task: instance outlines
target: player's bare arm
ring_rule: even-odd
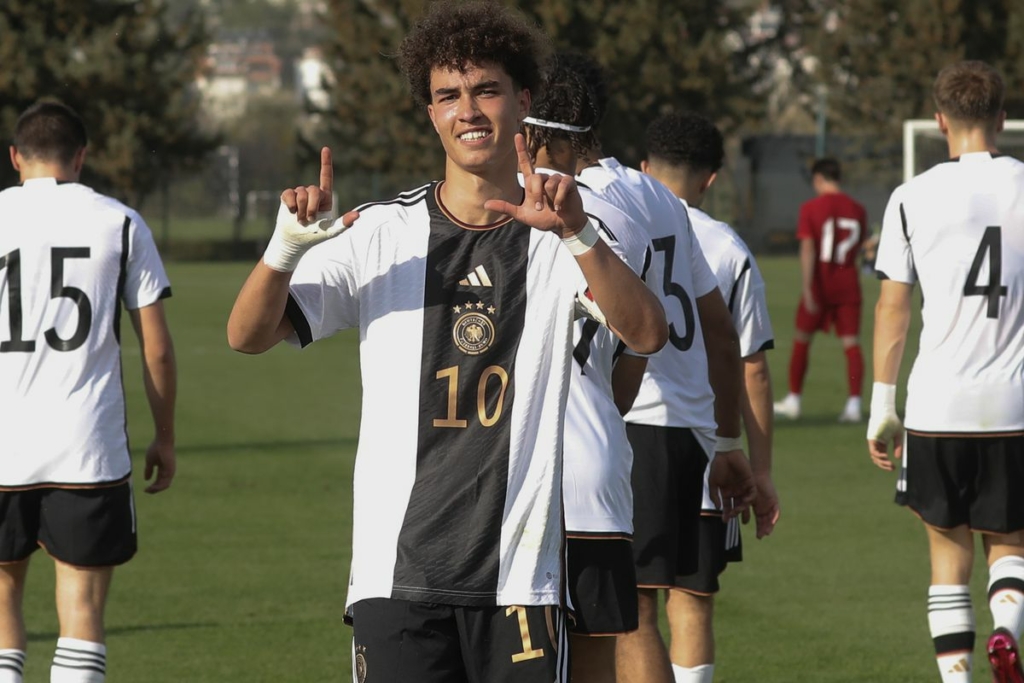
[[[814,300],[813,285],[815,266],[817,258],[814,240],[809,238],[802,238],[800,241],[799,258],[801,267],[802,297],[804,305],[808,312],[812,314],[817,313],[818,309],[818,303]]]
[[[144,490],[148,493],[155,493],[165,490],[170,486],[176,471],[174,416],[176,396],[176,363],[172,340],[167,324],[162,301],[130,312],[130,317],[142,350],[144,385],[154,424],[154,438],[146,451],[144,478],[148,481],[156,475],[151,484]]]
[[[632,270],[599,238],[590,249],[575,256],[591,293],[606,318],[608,326],[631,348],[639,353],[650,354],[660,349],[668,339],[668,328],[663,308],[655,296]],[[487,200],[485,209],[503,213],[537,229],[555,232],[564,240],[571,240],[583,232],[588,222],[575,180],[570,176],[535,173],[523,135],[517,134],[515,139],[520,171],[524,179],[524,200],[519,206],[502,200]]]
[[[623,354],[617,360],[612,372],[612,385],[614,402],[620,414],[624,416],[631,408],[639,391],[647,364],[647,358]]]
[[[883,470],[892,471],[895,466],[889,456],[889,445],[893,444],[893,457],[901,458],[903,445],[903,428],[895,410],[895,386],[898,376],[910,322],[912,285],[884,279],[875,311],[874,346],[874,385],[872,395],[871,413],[868,426],[868,450],[873,462]]]
[[[742,415],[751,465],[757,490],[757,494],[752,506],[756,517],[756,533],[758,540],[771,533],[780,516],[779,499],[771,476],[772,462],[773,405],[771,381],[765,352],[761,351],[743,359],[744,383],[745,392],[742,402]]]
[[[337,221],[326,217],[332,210],[333,166],[330,148],[324,147],[321,152],[321,163],[319,184],[286,189],[281,196],[282,204],[272,238],[263,259],[258,263],[244,284],[231,311],[227,327],[228,342],[232,349],[245,353],[262,353],[289,336],[293,330],[285,312],[291,275],[303,254],[314,245],[337,236],[353,225],[358,216],[358,212],[349,212]]]
[[[739,439],[741,430],[740,421],[743,374],[739,348],[739,339],[730,314],[717,288],[695,300],[708,358],[709,381],[715,394],[714,410],[718,439]],[[713,493],[718,490],[723,506],[723,514],[726,519],[736,516],[749,507],[756,495],[756,488],[749,462],[740,447],[721,449],[717,446],[715,457],[710,466],[709,483]]]

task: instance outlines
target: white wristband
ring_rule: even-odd
[[[741,450],[743,446],[742,441],[742,436],[730,437],[716,436],[715,452],[724,452],[737,450]]]
[[[598,231],[589,217],[587,222],[581,230],[573,235],[562,239],[562,242],[568,249],[573,256],[579,256],[590,250],[600,239]]]
[[[872,388],[872,395],[871,399],[870,412],[877,415],[890,414],[896,414],[896,408],[895,402],[897,385],[879,382],[874,382]]]

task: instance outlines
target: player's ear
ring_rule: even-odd
[[[706,179],[702,184],[701,189],[701,193],[707,192],[714,182],[717,177],[717,172],[712,172]]]
[[[76,176],[80,174],[84,165],[86,156],[87,148],[83,147],[76,154],[73,159],[72,166],[74,172]]]
[[[936,112],[935,119],[938,125],[940,132],[945,136],[948,132],[948,124],[944,115],[940,112]]]
[[[517,91],[517,96],[519,108],[519,117],[520,121],[524,118],[529,115],[530,108],[532,103],[532,97],[528,88],[522,88]]]
[[[999,133],[1003,131],[1006,117],[1006,113],[1005,110],[999,113],[996,124],[995,132]]]
[[[649,174],[650,165],[646,159],[642,159],[640,163],[640,170],[645,174]]]
[[[10,160],[14,170],[20,172],[20,165],[18,159],[18,152],[16,147],[10,145],[9,150]]]

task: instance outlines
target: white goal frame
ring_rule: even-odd
[[[942,134],[939,130],[937,121],[933,119],[913,119],[903,121],[903,155],[904,165],[903,182],[909,181],[914,175],[914,162],[916,134],[920,133],[932,137],[942,139]],[[1003,131],[1024,131],[1024,120],[1009,120],[1005,121]]]

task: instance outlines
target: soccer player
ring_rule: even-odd
[[[626,417],[628,434],[634,455],[631,483],[634,494],[634,560],[637,570],[639,629],[618,638],[616,657],[617,678],[622,682],[669,683],[674,679],[668,652],[658,630],[658,590],[675,588],[677,578],[697,571],[698,533],[705,470],[711,460],[709,480],[713,498],[719,498],[717,481],[728,482],[736,497],[725,496],[726,519],[748,506],[756,493],[752,475],[740,443],[740,398],[742,391],[742,372],[737,334],[715,278],[707,264],[682,203],[661,183],[602,154],[599,144],[585,153],[576,167],[580,181],[639,222],[647,231],[655,251],[647,277],[659,292],[670,324],[669,345],[646,361],[637,397]],[[591,58],[576,56],[577,69],[588,79],[599,103],[605,89],[600,67]],[[628,373],[630,365],[644,360],[623,355],[616,370]]]
[[[632,492],[630,482],[632,455],[622,415],[635,396],[642,370],[633,380],[612,372],[621,350],[614,334],[591,319],[575,322],[569,393],[565,417],[563,490],[565,514],[567,587],[574,618],[570,622],[571,667],[573,683],[615,683],[615,636],[637,629],[637,592],[632,547]],[[537,172],[574,174],[579,153],[594,145],[597,110],[586,81],[567,64],[564,55],[557,55],[548,66],[542,96],[535,98],[525,128],[528,148],[537,165]],[[580,185],[584,207],[635,273],[642,274],[650,258],[650,242],[644,229],[588,189]]]
[[[945,67],[938,73],[933,92],[939,128],[947,140],[950,158],[902,185],[892,193],[884,215],[876,266],[882,289],[875,309],[874,380],[867,434],[870,457],[884,471],[895,469],[887,449],[903,459],[895,501],[908,507],[923,520],[930,546],[931,584],[928,594],[928,620],[943,683],[969,683],[976,628],[969,587],[974,556],[974,534],[979,533],[989,569],[988,597],[995,628],[987,642],[995,682],[1024,682],[1018,647],[1024,613],[1024,456],[1024,163],[998,153],[995,140],[1005,121],[1003,80],[993,68],[979,61],[962,61]],[[905,432],[895,409],[896,385],[911,316],[912,287],[919,281],[923,297],[921,340],[907,386]]]
[[[740,340],[740,353],[744,363],[744,389],[742,415],[757,492],[753,505],[758,539],[770,534],[779,518],[779,502],[771,476],[773,418],[770,377],[765,353],[774,343],[765,297],[765,285],[754,258],[741,238],[726,224],[714,219],[699,209],[724,160],[724,143],[720,131],[706,118],[689,112],[663,115],[650,123],[646,134],[647,157],[640,169],[661,182],[686,204],[691,223],[729,309]],[[699,566],[697,572],[677,579],[677,590],[669,591],[668,612],[671,635],[670,654],[676,683],[709,683],[713,680],[714,658],[713,608],[715,595],[720,589],[718,577],[729,562],[742,560],[738,518],[723,522],[719,505],[711,498],[706,484],[701,515]]]
[[[445,178],[333,220],[318,217],[331,208],[332,169],[329,149],[322,150],[320,184],[285,191],[274,237],[239,294],[228,323],[229,344],[238,350],[257,354],[285,339],[304,346],[346,328],[359,327],[363,393],[362,418],[355,468],[352,564],[347,606],[352,619],[355,679],[367,682],[564,681],[567,655],[563,617],[563,531],[561,522],[562,428],[572,353],[572,324],[577,306],[606,324],[639,353],[653,353],[667,341],[667,326],[659,300],[600,237],[584,210],[572,176],[535,174],[519,130],[541,82],[541,66],[548,53],[546,36],[513,10],[497,2],[431,3],[399,48],[399,61],[416,101],[423,104],[446,153]]]
[[[156,478],[146,491],[153,494],[170,487],[175,471],[174,432],[175,360],[162,302],[171,289],[148,226],[134,210],[77,182],[86,159],[87,135],[83,122],[71,108],[54,101],[41,101],[26,109],[16,122],[9,155],[22,184],[0,192],[0,407],[0,429],[5,443],[0,450],[0,683],[21,683],[26,646],[22,599],[30,556],[40,546],[55,560],[56,602],[60,630],[51,670],[51,683],[102,683],[107,669],[103,614],[114,568],[133,558],[137,542],[120,352],[121,305],[126,308],[141,345],[145,387],[156,434],[145,455],[145,479]]]
[[[784,399],[774,404],[774,414],[793,419],[801,415],[801,397],[808,364],[811,339],[818,330],[828,332],[833,326],[845,350],[848,386],[848,398],[839,418],[839,422],[859,422],[861,418],[861,396],[864,368],[859,339],[861,308],[861,293],[858,267],[856,261],[867,232],[866,212],[862,205],[841,190],[841,167],[835,159],[825,158],[816,160],[811,169],[813,187],[817,196],[800,206],[797,231],[800,247],[802,294],[798,305],[793,346],[789,367],[789,392]]]

